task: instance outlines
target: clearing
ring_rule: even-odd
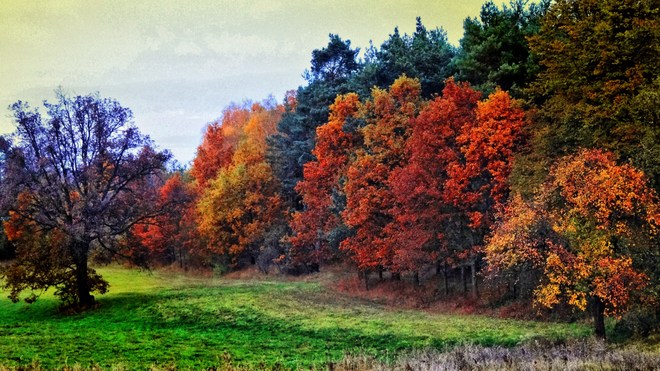
[[[146,369],[151,367],[206,368],[228,363],[249,367],[310,368],[342,359],[346,353],[368,355],[387,362],[400,352],[415,349],[445,349],[460,344],[512,346],[534,338],[557,340],[586,337],[592,333],[589,324],[550,323],[499,319],[475,315],[447,315],[414,310],[399,310],[368,300],[352,298],[327,288],[317,280],[287,280],[275,277],[259,279],[198,278],[160,271],[147,272],[116,267],[106,267],[98,270],[110,283],[110,292],[97,298],[101,305],[98,309],[80,315],[64,315],[57,312],[58,300],[47,293],[34,304],[13,304],[7,299],[0,300],[0,364],[11,367],[31,364],[37,360],[42,367],[53,368],[68,365],[112,367],[117,366],[132,369]]]

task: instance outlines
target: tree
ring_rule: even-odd
[[[258,263],[260,258],[265,260],[259,265],[265,270],[274,258],[278,258],[280,224],[287,222],[279,193],[279,184],[273,176],[270,166],[265,160],[266,138],[274,133],[276,124],[281,117],[283,108],[270,102],[262,104],[254,104],[249,108],[234,107],[224,113],[231,115],[234,109],[249,112],[243,118],[238,135],[240,139],[229,164],[221,168],[202,193],[197,203],[197,210],[199,217],[199,231],[211,242],[211,249],[216,253],[229,258],[232,266],[239,267],[248,263]]]
[[[447,267],[462,266],[469,262],[475,274],[478,250],[492,222],[492,213],[508,196],[507,178],[510,172],[513,155],[521,142],[524,123],[524,113],[505,91],[498,90],[482,102],[478,101],[481,95],[466,83],[458,84],[449,78],[445,84],[442,96],[437,97],[422,109],[418,117],[413,120],[412,133],[406,144],[408,160],[402,167],[394,170],[388,180],[396,201],[391,211],[396,220],[388,226],[388,234],[394,246],[394,262],[398,269],[406,271],[417,271],[434,264],[445,273]]]
[[[535,77],[539,69],[538,64],[531,52],[528,43],[527,38],[538,33],[540,26],[540,20],[547,10],[550,1],[544,0],[537,4],[529,4],[524,0],[512,0],[509,6],[503,5],[500,9],[491,1],[486,2],[482,7],[479,19],[473,18],[467,18],[464,22],[464,35],[460,42],[461,47],[458,52],[454,61],[457,78],[462,81],[469,81],[476,89],[488,94],[492,92],[498,87],[516,96],[520,96],[523,90]]]
[[[659,149],[657,117],[658,111],[655,100],[658,94],[658,77],[660,73],[660,7],[655,0],[560,0],[552,3],[546,15],[542,18],[540,32],[529,39],[530,47],[542,67],[538,77],[527,92],[539,107],[536,128],[535,150],[529,157],[540,163],[536,168],[543,174],[534,177],[542,181],[550,164],[559,157],[574,152],[576,148],[602,148],[612,151],[631,161],[646,173],[657,191],[660,184],[660,164],[657,154]]]
[[[511,172],[514,155],[524,142],[525,113],[507,92],[497,89],[487,100],[477,103],[475,125],[463,126],[461,133],[456,139],[463,157],[459,162],[449,166],[450,179],[447,188],[447,200],[468,215],[471,227],[479,237],[475,241],[481,241],[490,227],[494,210],[505,202],[509,193],[508,179]]]
[[[353,73],[359,69],[359,65],[356,59],[360,49],[350,49],[350,40],[343,41],[338,35],[334,34],[329,35],[330,40],[327,46],[321,49],[317,49],[312,52],[311,71],[306,71],[305,78],[310,82],[320,80],[329,83],[339,80],[345,80],[350,77]]]
[[[202,237],[197,233],[196,218],[194,207],[196,199],[196,193],[191,184],[185,181],[180,173],[176,172],[160,188],[157,206],[163,213],[134,225],[130,232],[137,238],[137,243],[146,249],[147,257],[150,262],[156,262],[162,264],[171,264],[178,262],[181,268],[186,268],[190,255],[200,255]],[[137,246],[128,246],[134,250]]]
[[[392,210],[395,219],[388,229],[388,235],[395,247],[394,263],[401,271],[417,271],[435,264],[440,268],[451,264],[454,257],[452,250],[459,246],[446,244],[446,230],[452,213],[451,206],[444,197],[449,165],[455,163],[461,155],[456,139],[463,129],[474,125],[475,118],[475,110],[480,94],[465,84],[456,84],[452,78],[445,82],[442,95],[429,102],[412,122],[412,133],[406,144],[408,160],[402,167],[394,170],[388,180],[396,202]]]
[[[368,96],[370,89],[375,86],[386,90],[394,81],[402,75],[418,79],[421,84],[421,96],[428,98],[442,91],[445,80],[453,74],[452,61],[456,53],[455,49],[447,40],[446,32],[441,28],[429,30],[424,26],[419,16],[416,20],[416,31],[411,35],[405,34],[401,35],[397,27],[379,49],[372,45],[366,52],[365,65],[351,81],[352,91],[358,92],[362,96]]]
[[[564,157],[554,165],[547,180],[533,202],[529,203],[516,196],[505,211],[486,248],[487,258],[492,267],[505,270],[527,264],[543,271],[543,278],[535,290],[535,303],[545,307],[551,307],[562,301],[581,310],[592,308],[596,336],[605,337],[604,316],[623,314],[636,294],[649,284],[649,276],[641,269],[644,265],[640,258],[645,259],[655,248],[660,218],[660,205],[654,191],[648,187],[644,173],[628,164],[618,165],[612,153],[596,150],[582,150],[576,154]]]
[[[343,190],[347,169],[356,146],[357,133],[344,131],[346,127],[359,116],[360,103],[357,94],[350,93],[337,97],[330,109],[330,119],[327,123],[317,128],[317,139],[313,154],[317,159],[304,165],[304,179],[297,184],[296,190],[301,196],[305,207],[303,211],[295,212],[292,217],[291,226],[293,233],[290,239],[291,245],[289,257],[294,265],[318,265],[322,262],[328,262],[337,259],[339,241],[335,237],[343,238],[341,231],[346,229],[341,218],[345,196]]]
[[[355,59],[359,50],[351,48],[350,40],[343,40],[335,35],[330,35],[330,41],[326,47],[312,52],[312,72],[305,74],[309,85],[298,88],[295,98],[295,104],[286,104],[286,111],[277,126],[277,131],[268,138],[268,151],[266,156],[274,174],[282,186],[282,199],[290,210],[301,210],[302,206],[300,197],[294,188],[303,177],[303,168],[306,163],[313,160],[312,150],[315,145],[317,127],[328,122],[329,107],[334,101],[337,95],[349,92],[349,79],[361,68]]]
[[[20,101],[11,106],[17,126],[13,135],[2,139],[0,205],[10,213],[8,236],[17,241],[16,260],[3,270],[4,286],[10,290],[12,300],[17,301],[22,290],[44,290],[52,286],[65,302],[81,309],[88,308],[95,303],[91,291],[106,292],[107,284],[88,264],[90,253],[98,248],[112,254],[118,254],[116,240],[141,221],[159,214],[150,202],[136,202],[137,198],[155,200],[157,193],[156,187],[145,187],[153,177],[159,175],[170,156],[168,152],[155,152],[149,138],[141,135],[132,122],[132,112],[113,100],[100,98],[97,94],[70,98],[58,90],[56,103],[45,103],[47,118]]]
[[[389,90],[373,89],[371,101],[365,102],[364,117],[366,125],[360,129],[364,146],[358,150],[354,161],[350,164],[344,189],[346,196],[346,208],[342,213],[345,223],[354,230],[354,234],[341,242],[341,249],[348,251],[361,270],[385,269],[398,270],[393,261],[394,245],[388,237],[387,227],[394,220],[391,211],[394,205],[393,191],[388,181],[391,172],[405,164],[406,160],[406,142],[411,132],[411,121],[418,114],[422,103],[420,82],[403,75],[393,83]]]
[[[242,131],[242,127],[248,120],[249,110],[233,106],[230,106],[223,111],[221,122],[214,122],[208,125],[203,136],[202,142],[198,148],[191,170],[192,177],[196,180],[198,188],[202,190],[206,188],[210,180],[213,179],[221,168],[227,166],[231,161],[232,156],[239,139],[239,135]]]

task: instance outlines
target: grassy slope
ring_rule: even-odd
[[[481,316],[441,315],[409,310],[393,310],[371,302],[348,298],[325,290],[318,282],[249,281],[196,279],[161,273],[148,273],[116,268],[105,268],[100,271],[111,283],[110,293],[99,298],[102,307],[89,313],[72,316],[59,315],[56,310],[58,303],[52,296],[45,295],[33,305],[11,303],[6,299],[0,300],[0,364],[11,366],[27,364],[37,359],[46,367],[79,364],[86,366],[97,364],[103,367],[120,364],[132,368],[147,368],[153,365],[201,368],[219,364],[230,358],[233,364],[296,367],[307,367],[342,358],[345,352],[360,352],[386,359],[399,351],[417,348],[442,348],[461,343],[510,346],[535,337],[558,339],[587,336],[591,331],[588,326],[577,324],[558,324],[495,319]]]

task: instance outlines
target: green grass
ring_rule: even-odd
[[[93,365],[104,367],[122,365],[131,369],[145,369],[151,366],[174,366],[182,368],[204,368],[219,365],[230,360],[233,365],[297,368],[308,368],[341,359],[346,352],[367,354],[386,361],[399,352],[423,348],[445,349],[457,344],[497,345],[512,346],[533,338],[563,339],[588,336],[591,332],[589,325],[532,322],[505,320],[473,315],[469,316],[435,314],[412,310],[395,310],[373,302],[346,297],[325,288],[319,282],[298,282],[251,280],[198,279],[156,272],[152,273],[116,268],[103,268],[98,271],[111,283],[110,293],[96,299],[102,304],[98,309],[80,315],[64,315],[57,312],[58,301],[46,294],[34,304],[13,304],[7,299],[0,300],[0,364],[7,366],[27,365],[37,359],[42,366],[49,368],[78,364],[87,367]]]

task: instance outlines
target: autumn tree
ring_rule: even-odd
[[[389,269],[398,271],[394,263],[394,245],[387,232],[388,225],[393,222],[394,217],[391,211],[394,205],[393,191],[388,181],[390,174],[396,169],[404,165],[406,161],[406,143],[411,132],[411,120],[418,114],[422,104],[420,82],[404,76],[396,80],[388,90],[374,89],[371,98],[364,106],[364,114],[365,126],[360,129],[363,142],[363,148],[358,149],[355,160],[350,164],[347,174],[347,180],[344,188],[346,196],[346,208],[342,214],[346,224],[355,230],[353,234],[341,243],[341,248],[349,252],[361,270]]]
[[[8,235],[17,244],[16,259],[2,271],[5,287],[9,289],[12,300],[17,301],[23,290],[43,290],[55,286],[57,294],[67,303],[82,309],[94,305],[93,291],[104,293],[108,285],[88,264],[90,252],[99,249],[116,255],[117,239],[137,223],[160,213],[148,202],[136,202],[136,198],[156,200],[156,189],[142,186],[160,173],[170,156],[167,152],[155,152],[149,138],[141,135],[132,122],[132,112],[114,100],[101,98],[97,95],[69,97],[58,91],[56,103],[45,103],[47,118],[20,101],[11,106],[16,122],[16,132],[1,139],[2,160],[0,164],[2,179],[0,190],[0,204],[4,210],[9,212]],[[138,187],[143,191],[138,195],[135,191]]]
[[[317,266],[321,263],[335,260],[338,255],[338,247],[345,234],[346,228],[341,217],[345,204],[343,186],[346,179],[346,172],[355,148],[357,133],[345,131],[359,116],[360,103],[357,94],[351,93],[337,97],[330,109],[329,122],[317,128],[317,139],[313,154],[317,160],[305,164],[303,173],[304,179],[297,184],[296,190],[301,196],[305,207],[303,211],[295,212],[292,217],[291,224],[293,234],[290,240],[291,248],[288,254],[292,264],[298,266]]]
[[[454,250],[460,250],[459,244],[464,241],[452,241],[451,245],[447,243],[447,232],[451,229],[454,233],[459,232],[455,224],[449,222],[455,219],[456,211],[446,197],[450,165],[456,164],[462,157],[460,145],[456,140],[460,134],[474,125],[476,118],[475,111],[480,94],[465,84],[457,84],[451,79],[446,82],[442,95],[429,102],[412,122],[412,133],[406,144],[406,149],[409,159],[402,167],[394,170],[388,180],[396,202],[392,210],[395,219],[388,229],[389,237],[396,247],[393,262],[397,269],[405,271],[417,271],[431,265],[438,265],[446,273],[445,267],[452,265],[452,261],[455,257]]]
[[[513,155],[523,140],[524,112],[506,92],[498,90],[482,102],[478,101],[481,95],[466,83],[458,84],[449,79],[442,94],[424,107],[413,123],[412,134],[406,145],[408,158],[404,166],[393,171],[388,180],[396,201],[391,210],[396,220],[388,226],[388,236],[393,241],[395,266],[404,271],[416,271],[435,264],[438,272],[444,272],[445,291],[447,291],[447,268],[470,266],[476,290],[476,263],[484,237],[492,223],[492,213],[508,196],[508,179],[511,169]]]
[[[243,118],[247,120],[240,125],[239,142],[232,156],[230,163],[220,169],[200,196],[197,205],[200,232],[209,239],[213,251],[227,257],[231,266],[241,266],[247,262],[256,263],[260,259],[264,259],[262,267],[266,268],[273,259],[278,257],[279,231],[286,221],[279,193],[279,184],[273,176],[270,166],[265,160],[266,138],[274,132],[283,110],[281,106],[267,102],[263,105],[254,103],[248,110],[249,114]]]
[[[506,210],[486,249],[488,262],[497,269],[508,269],[527,263],[543,271],[543,279],[535,290],[535,302],[542,307],[551,307],[562,301],[583,311],[590,305],[593,314],[596,336],[605,337],[604,316],[623,314],[636,294],[649,284],[649,275],[640,268],[645,266],[640,257],[648,258],[655,248],[660,217],[660,205],[654,191],[648,187],[644,173],[628,164],[617,164],[613,154],[598,150],[583,150],[576,154],[562,158],[553,167],[547,180],[534,201],[529,204],[517,196]]]
[[[181,268],[186,268],[191,256],[198,256],[202,251],[202,237],[197,233],[196,218],[194,207],[196,199],[196,192],[192,185],[184,180],[183,176],[179,172],[175,172],[160,188],[156,206],[163,212],[152,218],[143,221],[132,227],[131,232],[135,238],[130,239],[131,243],[136,243],[145,249],[148,261],[161,264],[169,264],[178,263]],[[129,246],[134,249],[138,247]]]
[[[654,188],[658,189],[660,169],[659,150],[658,105],[654,103],[658,95],[658,77],[660,73],[660,51],[656,46],[660,44],[659,5],[655,0],[559,0],[552,3],[546,15],[542,18],[540,31],[529,39],[531,50],[539,61],[541,68],[538,78],[528,91],[533,102],[539,106],[535,129],[535,149],[522,164],[520,184],[522,189],[533,180],[542,181],[549,165],[558,157],[573,152],[577,147],[603,148],[617,153],[630,160],[647,174]]]
[[[507,200],[509,193],[509,178],[513,166],[514,156],[524,143],[525,135],[523,130],[526,124],[524,110],[505,92],[498,89],[485,100],[478,103],[476,110],[476,123],[470,127],[466,125],[456,140],[461,147],[462,158],[456,164],[450,164],[448,171],[450,175],[446,189],[447,201],[459,211],[457,225],[467,225],[469,230],[467,234],[451,236],[450,243],[460,243],[460,239],[467,239],[470,243],[469,250],[463,251],[463,258],[470,261],[474,290],[476,282],[475,275],[477,269],[476,262],[480,255],[479,250],[483,245],[483,241],[492,226],[494,213]]]

